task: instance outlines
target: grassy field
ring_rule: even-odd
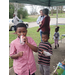
[[[25,22],[35,22],[36,21],[38,17],[29,17],[29,16],[25,19],[21,19]]]
[[[58,18],[65,18],[65,13],[61,13],[63,14],[59,13],[58,16]],[[56,18],[56,14],[52,14],[54,15],[52,17],[50,13],[49,16],[52,18]]]
[[[39,27],[35,27],[31,28],[28,28],[28,31],[27,36],[29,36],[33,38],[37,45],[38,46],[40,42],[40,33],[38,32],[36,32],[38,28]],[[52,45],[54,42],[53,37],[55,30],[55,26],[53,26],[55,25],[51,26],[51,32],[49,41]],[[10,44],[12,40],[16,39],[17,35],[15,34],[11,34],[15,32],[14,31],[10,31],[9,34],[9,44]],[[60,27],[59,31],[60,37],[61,39],[61,35],[64,34],[65,34],[65,25],[59,25]],[[12,67],[12,64],[13,62],[11,58],[9,58],[9,67]]]
[[[35,22],[37,19],[39,15],[31,15],[29,16],[25,19],[21,19],[25,22]],[[59,13],[58,16],[58,18],[65,18],[65,13],[61,13],[63,14]],[[51,14],[49,14],[50,18],[56,18],[56,14],[52,14],[54,15],[52,17]]]

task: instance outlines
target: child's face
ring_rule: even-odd
[[[46,35],[42,34],[42,40],[43,42],[47,42],[49,38],[48,35]]]
[[[24,27],[18,27],[16,31],[16,32],[19,38],[21,35],[26,36],[27,32],[27,29]]]
[[[55,32],[57,32],[57,29],[55,29]]]

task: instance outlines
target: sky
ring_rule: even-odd
[[[33,10],[32,7],[36,10],[39,15],[39,11],[44,8],[48,8],[48,7],[36,5],[31,5],[27,4],[27,6],[26,4],[24,8],[26,8],[26,10],[27,8],[29,15],[32,10]]]
[[[32,7],[35,9],[36,9],[37,13],[40,14],[39,11],[44,8],[49,8],[47,9],[51,10],[51,8],[44,6],[34,5],[26,4],[24,8],[26,8],[29,14],[31,14],[29,13],[33,10]],[[64,11],[66,10],[64,9],[63,9]],[[65,9],[65,6],[64,7]]]

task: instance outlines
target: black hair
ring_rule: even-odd
[[[59,31],[59,26],[57,26],[57,30]]]
[[[48,35],[49,38],[49,32],[42,32],[43,35]]]
[[[56,32],[60,31],[59,30],[59,26],[58,26],[55,28]]]
[[[46,7],[44,10],[43,8],[43,13],[46,15],[50,14],[49,13],[49,11]]]
[[[16,27],[16,29],[19,27],[25,27],[27,30],[28,25],[23,23],[18,23]]]

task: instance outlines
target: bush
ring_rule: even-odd
[[[19,19],[21,14],[22,16],[22,18],[26,18],[28,15],[28,13],[26,9],[20,8],[18,11],[18,15]]]

